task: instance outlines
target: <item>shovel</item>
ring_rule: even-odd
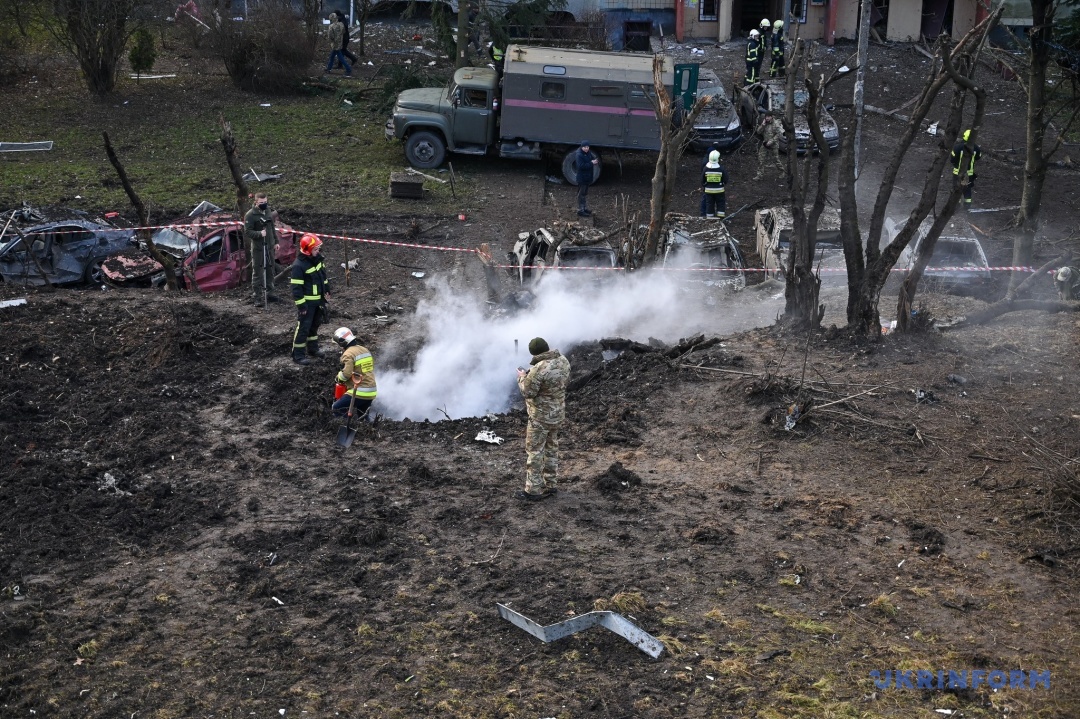
[[[354,389],[349,405],[346,425],[339,428],[336,441],[337,445],[346,448],[351,445],[356,435],[356,430],[351,428],[351,423],[353,418],[356,395]]]

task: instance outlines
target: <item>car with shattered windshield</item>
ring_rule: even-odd
[[[988,261],[982,246],[966,218],[954,217],[946,225],[936,243],[921,282],[928,289],[960,294],[976,294],[989,285],[992,279]],[[899,258],[896,266],[911,270],[935,218],[927,217],[920,225],[912,241]],[[902,230],[907,221],[895,221],[887,217],[884,226],[886,240],[891,242]]]
[[[151,238],[159,250],[177,258],[178,281],[184,288],[202,291],[234,290],[250,279],[251,267],[241,219],[205,201],[195,208],[189,215],[155,231]],[[101,267],[106,280],[119,285],[161,287],[165,281],[163,266],[153,258],[145,247],[140,246],[109,256]],[[296,256],[298,234],[290,227],[277,221],[275,225],[278,239],[274,260],[278,272],[291,264]]]
[[[693,152],[704,152],[710,148],[723,152],[731,151],[737,148],[742,141],[742,124],[735,107],[722,83],[716,73],[706,68],[702,68],[699,75],[697,97],[708,97],[708,103],[695,120],[691,137],[690,147]]]
[[[788,260],[791,240],[794,232],[794,223],[791,211],[787,206],[777,206],[756,211],[754,219],[756,250],[761,259],[766,278],[784,279],[784,268]],[[840,232],[840,214],[838,209],[826,207],[818,218],[813,267],[825,270],[823,278],[844,277],[839,271],[847,271]]]
[[[531,232],[520,233],[509,258],[516,278],[523,285],[536,284],[549,268],[577,268],[572,274],[602,280],[614,275],[622,266],[617,252],[603,241],[602,234],[596,230],[579,228],[569,223],[560,223],[556,228],[540,228]]]
[[[723,294],[741,290],[746,287],[745,258],[738,242],[723,223],[716,220],[682,215],[670,214],[668,218],[662,264],[665,271],[670,272],[682,290],[704,294],[706,303],[711,304]]]
[[[775,121],[782,121],[786,104],[786,80],[770,80],[753,84],[738,90],[738,113],[743,124],[750,132],[759,133],[762,119],[765,115],[772,115]],[[802,154],[809,150],[818,151],[810,132],[807,110],[810,97],[807,89],[796,87],[794,91],[794,125],[797,149],[797,153]],[[840,141],[838,126],[828,111],[828,106],[822,106],[820,117],[820,126],[829,150],[833,151],[839,147]],[[780,137],[780,152],[787,152],[788,140],[785,132]]]
[[[112,254],[134,245],[134,231],[116,228],[102,220],[70,219],[31,226],[21,230],[24,241],[10,224],[0,237],[0,276],[4,281],[29,285],[59,284],[94,283],[101,280],[103,262]]]

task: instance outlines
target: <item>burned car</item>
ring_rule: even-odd
[[[691,291],[703,291],[711,300],[717,291],[728,292],[741,290],[746,287],[745,259],[738,243],[723,223],[709,219],[673,214],[668,216],[669,224],[666,230],[662,267],[676,274],[681,288]]]
[[[204,201],[190,215],[169,226],[158,229],[151,237],[158,250],[176,257],[178,280],[184,288],[202,291],[215,291],[235,289],[250,278],[250,267],[242,220],[236,216]],[[161,286],[165,281],[163,268],[144,247],[137,247],[108,257],[102,265],[103,276],[110,282],[124,285]],[[297,252],[297,232],[279,221],[276,225],[278,240],[274,263],[280,268],[292,264]]]
[[[25,241],[9,226],[0,238],[0,276],[5,281],[32,285],[55,284],[65,284],[100,281],[102,263],[109,255],[134,245],[134,233],[130,230],[119,229],[99,221],[75,219],[32,226],[22,231]]]
[[[708,103],[695,120],[690,145],[691,150],[695,152],[706,152],[710,147],[722,152],[735,150],[742,141],[742,125],[738,114],[719,78],[713,71],[703,68],[700,73],[698,83],[698,97],[708,97]]]
[[[967,220],[954,217],[949,221],[937,241],[922,280],[928,288],[960,294],[976,293],[991,282],[991,274],[985,252]],[[920,225],[912,241],[899,258],[897,266],[909,270],[913,267],[921,245],[933,224],[933,217],[927,217]],[[887,241],[891,242],[902,230],[907,221],[894,222],[891,218],[886,218],[884,228]]]
[[[783,268],[787,262],[794,225],[792,214],[788,207],[779,206],[756,211],[754,219],[756,250],[761,258],[766,278],[784,279]],[[825,208],[818,219],[814,258],[814,266],[827,270],[846,270],[840,231],[840,212],[835,208]]]
[[[743,125],[753,132],[759,132],[762,118],[767,114],[772,114],[776,121],[783,119],[786,102],[786,80],[771,80],[754,84],[738,90],[738,112]],[[811,135],[807,114],[807,105],[809,101],[809,91],[796,87],[794,94],[795,111],[794,121],[797,151],[800,155],[809,149],[818,150]],[[823,106],[820,119],[821,129],[830,152],[838,148],[840,141],[838,127],[827,108]],[[785,133],[780,136],[780,152],[787,152],[788,141]]]
[[[621,266],[617,252],[600,240],[600,232],[592,230],[581,230],[569,223],[558,223],[554,229],[540,228],[531,232],[520,233],[512,251],[509,255],[515,277],[523,285],[535,284],[549,267],[580,268],[585,271],[576,274],[587,274],[592,279],[604,279]]]

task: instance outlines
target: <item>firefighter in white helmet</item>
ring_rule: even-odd
[[[375,399],[377,392],[373,357],[369,349],[361,345],[359,340],[348,327],[340,327],[334,333],[334,340],[343,350],[340,358],[341,368],[336,377],[335,401],[331,410],[335,416],[346,416],[355,395],[354,416],[364,416]]]

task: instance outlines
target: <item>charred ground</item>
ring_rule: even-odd
[[[85,290],[30,293],[27,306],[1,309],[6,340],[0,358],[0,714],[9,715],[196,717],[299,716],[398,717],[932,717],[940,707],[967,717],[1073,717],[1077,712],[1076,530],[1077,319],[1024,313],[954,334],[885,338],[879,346],[854,345],[836,331],[805,339],[766,329],[725,337],[709,348],[675,352],[641,343],[605,363],[599,342],[574,348],[560,495],[525,507],[511,499],[523,480],[523,412],[437,422],[380,421],[363,425],[353,449],[338,451],[328,410],[333,359],[300,370],[288,361],[293,317],[286,304],[256,311],[243,292],[207,296]],[[504,255],[515,237],[573,208],[573,189],[548,182],[544,166],[465,158],[454,165],[476,185],[460,204],[465,222],[403,204],[387,213],[280,207],[297,228],[455,247],[489,242]],[[386,247],[362,249],[362,271],[343,284],[344,246],[326,243],[335,284],[334,322],[356,328],[382,365],[406,366],[421,341],[409,320],[426,287],[410,273],[420,269],[484,300],[480,268],[461,254]],[[654,662],[614,635],[594,630],[545,646],[497,617],[499,601],[545,624],[598,607],[620,610],[665,642],[667,653]],[[872,669],[1050,669],[1051,690],[880,691],[869,680]],[[1009,151],[1021,125],[1014,89],[986,70],[986,79],[1008,109],[982,137],[988,156],[975,197],[984,208],[1016,204],[1019,167]],[[877,48],[867,97],[890,110],[917,93],[917,52],[892,45]],[[609,230],[623,219],[616,202],[645,207],[651,166],[639,157],[593,189],[596,226]],[[724,160],[732,178],[728,208],[784,201],[780,177],[752,182],[756,149],[750,144]],[[1043,257],[1076,221],[1072,170],[1057,168]],[[865,176],[873,178],[896,125],[874,115]],[[984,215],[992,264],[1009,258],[1006,215]],[[970,311],[978,300],[925,294],[923,309],[939,317]],[[674,209],[695,209],[698,158],[686,158]],[[205,104],[252,102],[213,79],[184,77],[184,83],[215,85]],[[158,91],[145,108],[171,114],[196,93]],[[723,72],[739,65],[738,50],[707,48],[707,61]],[[124,121],[102,104],[79,110],[86,126]],[[924,169],[914,162],[897,183],[901,195],[917,187]],[[789,406],[813,403],[791,432],[782,429]],[[750,244],[749,211],[730,222],[735,235]],[[203,198],[173,193],[168,218]],[[500,446],[473,441],[484,428],[507,440]],[[344,172],[332,195],[349,196],[350,181]],[[915,149],[923,158],[934,146],[927,135]],[[934,402],[917,402],[913,389],[933,393]],[[830,323],[844,305],[830,301]]]

